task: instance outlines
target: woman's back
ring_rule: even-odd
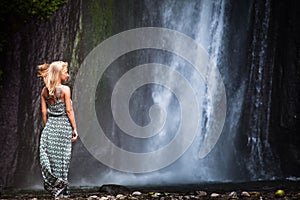
[[[59,116],[66,115],[66,105],[64,101],[63,88],[63,86],[58,86],[56,89],[55,96],[51,98],[50,96],[49,98],[49,94],[46,88],[45,93],[46,94],[43,94],[45,97],[47,105],[47,114],[50,116]]]

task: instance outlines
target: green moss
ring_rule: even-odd
[[[100,4],[99,1],[94,1],[92,7],[91,6],[92,20],[94,30],[93,30],[96,37],[94,39],[92,44],[93,46],[94,47],[101,43],[104,40],[108,38],[112,35],[113,5],[113,1],[111,0],[102,1],[102,4]],[[103,83],[103,87],[108,87],[108,85]],[[104,83],[109,83],[109,81],[105,81]]]
[[[113,7],[113,1],[111,0],[104,0],[102,1],[92,1],[90,8],[91,18],[91,25],[92,29],[91,31],[93,35],[94,36],[89,39],[92,39],[92,46],[94,47],[98,45],[101,42],[110,36],[111,36],[112,25],[112,21],[113,11],[112,13]]]
[[[111,35],[112,19],[112,2],[111,0],[107,0],[102,2],[98,1],[93,1],[91,7],[92,21],[91,21],[93,29],[93,33],[95,36],[93,39],[93,46],[99,45],[98,44],[109,36]]]
[[[80,49],[80,45],[82,34],[82,15],[80,15],[79,22],[79,29],[76,34],[75,40],[74,41],[72,53],[70,66],[71,78],[70,82],[74,81],[74,77],[73,77],[77,72],[80,66],[79,53]]]
[[[73,42],[73,47],[71,51],[72,52],[70,64],[70,75],[69,85],[72,87],[76,78],[76,75],[79,69],[81,64],[90,51],[98,45],[103,41],[112,35],[112,28],[113,6],[113,0],[93,0],[84,2],[80,14],[78,31],[76,32],[76,36]],[[68,46],[68,44],[65,45]]]
[[[70,72],[71,76],[69,82],[70,85],[72,86],[75,80],[74,79],[80,67],[80,66],[84,59],[91,50],[107,38],[111,36],[112,32],[112,27],[113,5],[113,0],[93,0],[85,3],[81,11],[79,21],[79,28],[76,34],[75,40],[74,40],[71,58],[70,67]]]

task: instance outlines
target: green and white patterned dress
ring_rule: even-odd
[[[42,173],[42,176],[44,180],[44,188],[51,193],[55,197],[68,188],[68,175],[69,167],[71,156],[72,144],[71,140],[72,136],[72,128],[66,113],[66,106],[64,102],[59,99],[52,105],[46,100],[47,106],[47,113],[48,117],[47,122],[42,132],[40,142],[40,161]]]

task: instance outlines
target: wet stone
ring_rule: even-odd
[[[213,193],[209,196],[213,198],[220,197],[221,195],[217,193]]]
[[[110,195],[114,195],[114,196],[118,194],[130,194],[131,192],[132,191],[128,188],[124,186],[120,185],[108,184],[109,185],[104,185],[99,188],[99,192],[102,192],[110,194]]]
[[[131,194],[137,196],[143,195],[142,194],[142,193],[138,191],[135,191]]]
[[[234,191],[232,192],[228,195],[230,199],[237,199],[238,197],[236,192]]]
[[[127,197],[126,196],[122,194],[118,194],[116,197],[116,199],[123,200]]]
[[[71,195],[67,198],[65,197],[59,200],[206,200],[210,199],[223,200],[235,199],[248,200],[253,199],[257,200],[261,199],[263,200],[272,199],[293,200],[300,199],[300,187],[294,184],[289,188],[285,186],[285,197],[281,198],[276,198],[275,193],[277,189],[275,186],[271,190],[270,188],[259,190],[254,190],[250,187],[238,193],[235,191],[241,189],[237,187],[229,190],[223,187],[221,191],[218,191],[218,188],[213,190],[209,189],[207,191],[195,190],[184,191],[180,190],[173,192],[164,189],[158,193],[158,190],[152,191],[148,191],[140,188],[136,188],[128,194],[124,194],[120,193],[113,195],[108,192],[99,192],[99,187],[89,188],[78,188],[71,189]],[[22,191],[6,190],[0,197],[1,200],[7,199],[24,200],[44,200],[53,199],[50,194],[43,190]]]
[[[203,191],[196,191],[196,195],[197,193],[199,197],[203,197],[207,196],[207,192]]]
[[[243,197],[250,197],[251,196],[248,192],[244,191],[241,193],[242,198]]]

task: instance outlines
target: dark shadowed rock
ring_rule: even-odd
[[[110,194],[116,196],[114,195],[121,194],[130,194],[132,191],[128,188],[124,186],[118,185],[111,184],[107,185],[104,185],[99,188],[99,192],[102,192]]]

